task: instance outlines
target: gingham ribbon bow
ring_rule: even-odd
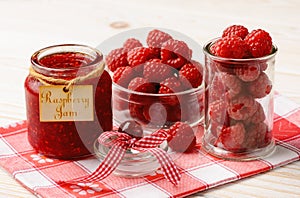
[[[181,176],[178,169],[173,161],[169,155],[162,149],[158,147],[160,144],[168,138],[168,134],[164,130],[160,130],[148,136],[146,136],[138,140],[135,138],[133,138],[127,134],[113,131],[103,132],[98,139],[98,142],[106,146],[110,146],[111,148],[107,155],[96,170],[90,175],[84,178],[81,178],[80,181],[91,182],[98,181],[103,179],[110,175],[117,167],[121,161],[127,149],[131,148],[135,150],[142,151],[147,151],[154,155],[157,159],[160,164],[166,179],[175,185],[177,185],[180,180]]]

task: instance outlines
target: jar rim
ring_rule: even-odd
[[[40,73],[40,71],[47,70],[45,71],[58,72],[65,72],[78,71],[79,69],[95,67],[96,66],[101,62],[103,61],[103,55],[98,49],[90,47],[90,46],[79,44],[57,44],[59,45],[54,45],[43,48],[33,53],[31,57],[31,62],[33,69]],[[54,68],[42,65],[39,62],[40,59],[45,56],[57,53],[63,53],[66,52],[76,52],[85,54],[90,56],[94,59],[89,63],[85,65],[83,65],[79,67],[59,68]]]
[[[268,55],[262,57],[254,58],[246,58],[242,59],[228,58],[221,57],[214,55],[210,52],[209,47],[217,41],[217,40],[221,38],[219,37],[212,39],[207,42],[203,47],[203,51],[205,55],[209,56],[210,58],[214,60],[221,61],[237,62],[241,62],[245,63],[250,62],[257,62],[269,60],[269,59],[274,58],[278,51],[278,47],[273,43],[272,44],[272,52]]]

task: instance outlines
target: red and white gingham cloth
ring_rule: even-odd
[[[275,153],[265,159],[247,162],[237,162],[221,160],[206,154],[201,151],[199,145],[195,151],[189,154],[173,155],[174,160],[181,173],[181,182],[176,186],[166,180],[161,170],[158,169],[154,174],[139,178],[123,178],[111,175],[99,182],[87,183],[82,182],[71,184],[65,183],[60,186],[59,181],[67,181],[86,176],[94,172],[100,163],[96,158],[92,157],[86,159],[75,161],[66,161],[46,158],[35,153],[27,140],[26,122],[18,123],[5,127],[0,127],[0,165],[6,169],[14,178],[30,191],[42,197],[67,197],[140,197],[141,193],[145,197],[180,197],[189,195],[206,189],[237,180],[269,170],[292,162],[300,159],[300,105],[293,102],[280,95],[275,95],[275,102],[274,134],[276,139],[277,147]]]

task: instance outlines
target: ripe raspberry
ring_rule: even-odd
[[[155,86],[151,85],[147,79],[141,77],[137,77],[133,79],[132,79],[129,84],[128,87],[129,90],[131,90],[139,92],[147,93],[151,93],[155,92],[156,89]]]
[[[254,30],[246,36],[245,40],[244,38],[246,44],[247,44],[250,51],[253,57],[262,57],[270,54],[272,50],[272,39],[268,32],[264,31],[265,30],[257,29],[259,30]]]
[[[160,87],[158,93],[161,94],[173,94],[170,96],[160,96],[160,100],[165,104],[174,105],[179,104],[178,96],[177,96],[172,93],[177,92],[179,92],[183,90],[183,86],[182,86],[180,81],[178,78],[174,77],[170,77],[160,83]]]
[[[139,139],[143,137],[143,129],[141,125],[136,121],[132,120],[128,120],[120,124],[119,129],[118,127],[118,132],[122,132],[127,134],[134,138],[135,138]]]
[[[230,117],[236,120],[245,120],[251,117],[257,110],[258,106],[256,102],[253,97],[249,96],[243,96],[243,95],[236,98],[235,98],[229,103],[228,110],[227,110]]]
[[[113,81],[119,85],[123,86],[123,87],[127,88],[128,84],[132,78],[134,74],[134,73],[131,67],[127,66],[123,67],[118,67],[115,71],[113,75]]]
[[[188,124],[181,122],[176,122],[175,124],[171,126],[169,130],[167,131],[170,135],[170,137],[168,140],[169,146],[173,151],[182,152],[190,152],[195,147],[196,143],[196,137],[193,130]]]
[[[268,128],[266,124],[262,122],[258,123],[249,125],[247,128],[247,135],[244,142],[244,147],[248,149],[253,149],[260,148],[265,146],[270,142],[268,137],[267,139],[266,136],[268,133]]]
[[[145,118],[143,113],[144,107],[144,105],[138,103],[132,102],[130,102],[129,105],[129,111],[132,118],[140,123],[147,124],[150,122]]]
[[[161,48],[162,44],[167,41],[173,38],[169,35],[169,34],[159,30],[155,29],[151,31],[148,34],[146,41],[149,47],[160,48]]]
[[[179,72],[179,76],[183,82],[187,80],[189,84],[190,85],[194,88],[195,88],[199,87],[202,83],[203,77],[202,72],[203,74],[203,68],[201,64],[195,61],[191,62],[186,64],[181,68]]]
[[[269,94],[271,92],[272,88],[272,83],[269,79],[267,75],[266,75],[263,71],[255,81],[249,83],[248,86],[248,90],[252,95],[255,98],[262,98]]]
[[[133,79],[129,82],[128,89],[138,92],[154,94],[155,93],[157,93],[156,84],[154,83],[149,82],[148,80],[140,77],[137,77]],[[131,95],[130,93],[129,99],[130,103],[135,103],[143,105],[151,104],[157,100],[158,99],[154,96],[150,96],[150,95],[132,93]]]
[[[234,75],[229,74],[225,73],[222,73],[221,76],[222,81],[227,88],[229,88],[229,92],[234,96],[240,93],[242,89],[242,82]]]
[[[237,66],[234,70],[236,74],[242,81],[246,82],[250,82],[256,80],[260,74],[260,66],[257,64],[253,64],[249,65],[245,65]]]
[[[227,105],[225,101],[223,100],[218,100],[209,104],[209,111],[210,119],[216,122],[221,125],[227,125],[229,118],[227,111]]]
[[[112,50],[106,57],[106,63],[109,69],[113,72],[119,67],[128,66],[127,57],[127,50],[126,50],[123,48],[119,48]]]
[[[252,123],[256,124],[264,121],[266,117],[265,116],[264,110],[261,104],[257,102],[256,101],[257,105],[257,111],[253,114],[254,115],[248,118],[248,119],[243,122],[248,125],[249,124],[254,124]]]
[[[190,60],[192,56],[192,50],[190,49],[189,48],[186,43],[182,41],[176,40],[171,39],[166,42],[162,44],[161,51],[161,58],[163,62],[177,69],[178,69],[183,66],[186,62]]]
[[[208,89],[209,95],[207,96],[209,96],[208,100],[211,101],[219,100],[220,99],[224,99],[225,93],[227,89],[223,82],[221,78],[221,75],[217,75],[217,72],[216,74],[212,80],[211,87],[212,88]]]
[[[241,38],[236,36],[230,36],[232,37],[225,36],[227,37],[223,37],[216,41],[214,48],[216,55],[225,58],[231,58],[240,59],[244,57],[246,52],[247,47],[245,43]]]
[[[222,37],[231,36],[235,36],[233,35],[240,37],[242,39],[244,39],[248,34],[249,33],[247,28],[241,25],[234,25],[227,27],[223,32]]]
[[[143,74],[145,78],[149,79],[150,82],[155,82],[159,83],[163,81],[165,79],[172,76],[174,73],[174,69],[171,67],[162,63],[152,61],[150,62],[146,62],[144,66],[144,69]]]
[[[130,38],[126,40],[123,44],[123,48],[127,50],[128,51],[137,47],[141,47],[143,46],[141,42],[138,40],[134,38]]]
[[[146,62],[146,61],[151,59],[155,57],[152,57],[151,50],[148,48],[142,47],[138,47],[129,51],[127,55],[127,60],[130,66],[133,67],[137,66]]]
[[[243,144],[246,135],[246,131],[243,124],[240,122],[236,123],[236,124],[229,127],[225,128],[222,129],[218,139],[218,142],[221,142],[224,148],[225,149],[230,151],[234,151],[234,152],[238,151],[242,149],[244,145]]]

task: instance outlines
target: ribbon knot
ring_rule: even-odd
[[[127,149],[132,149],[143,152],[149,152],[156,157],[161,166],[165,178],[169,181],[175,185],[177,185],[180,180],[181,175],[178,169],[173,161],[166,151],[158,147],[163,143],[170,136],[164,130],[160,130],[148,136],[146,136],[140,139],[133,138],[127,134],[114,131],[105,132],[100,135],[98,139],[99,144],[103,144],[104,146],[111,147],[108,153],[99,166],[92,174],[78,180],[73,180],[77,182],[79,181],[90,182],[99,181],[105,178],[111,174],[115,170],[122,160],[124,156]]]

